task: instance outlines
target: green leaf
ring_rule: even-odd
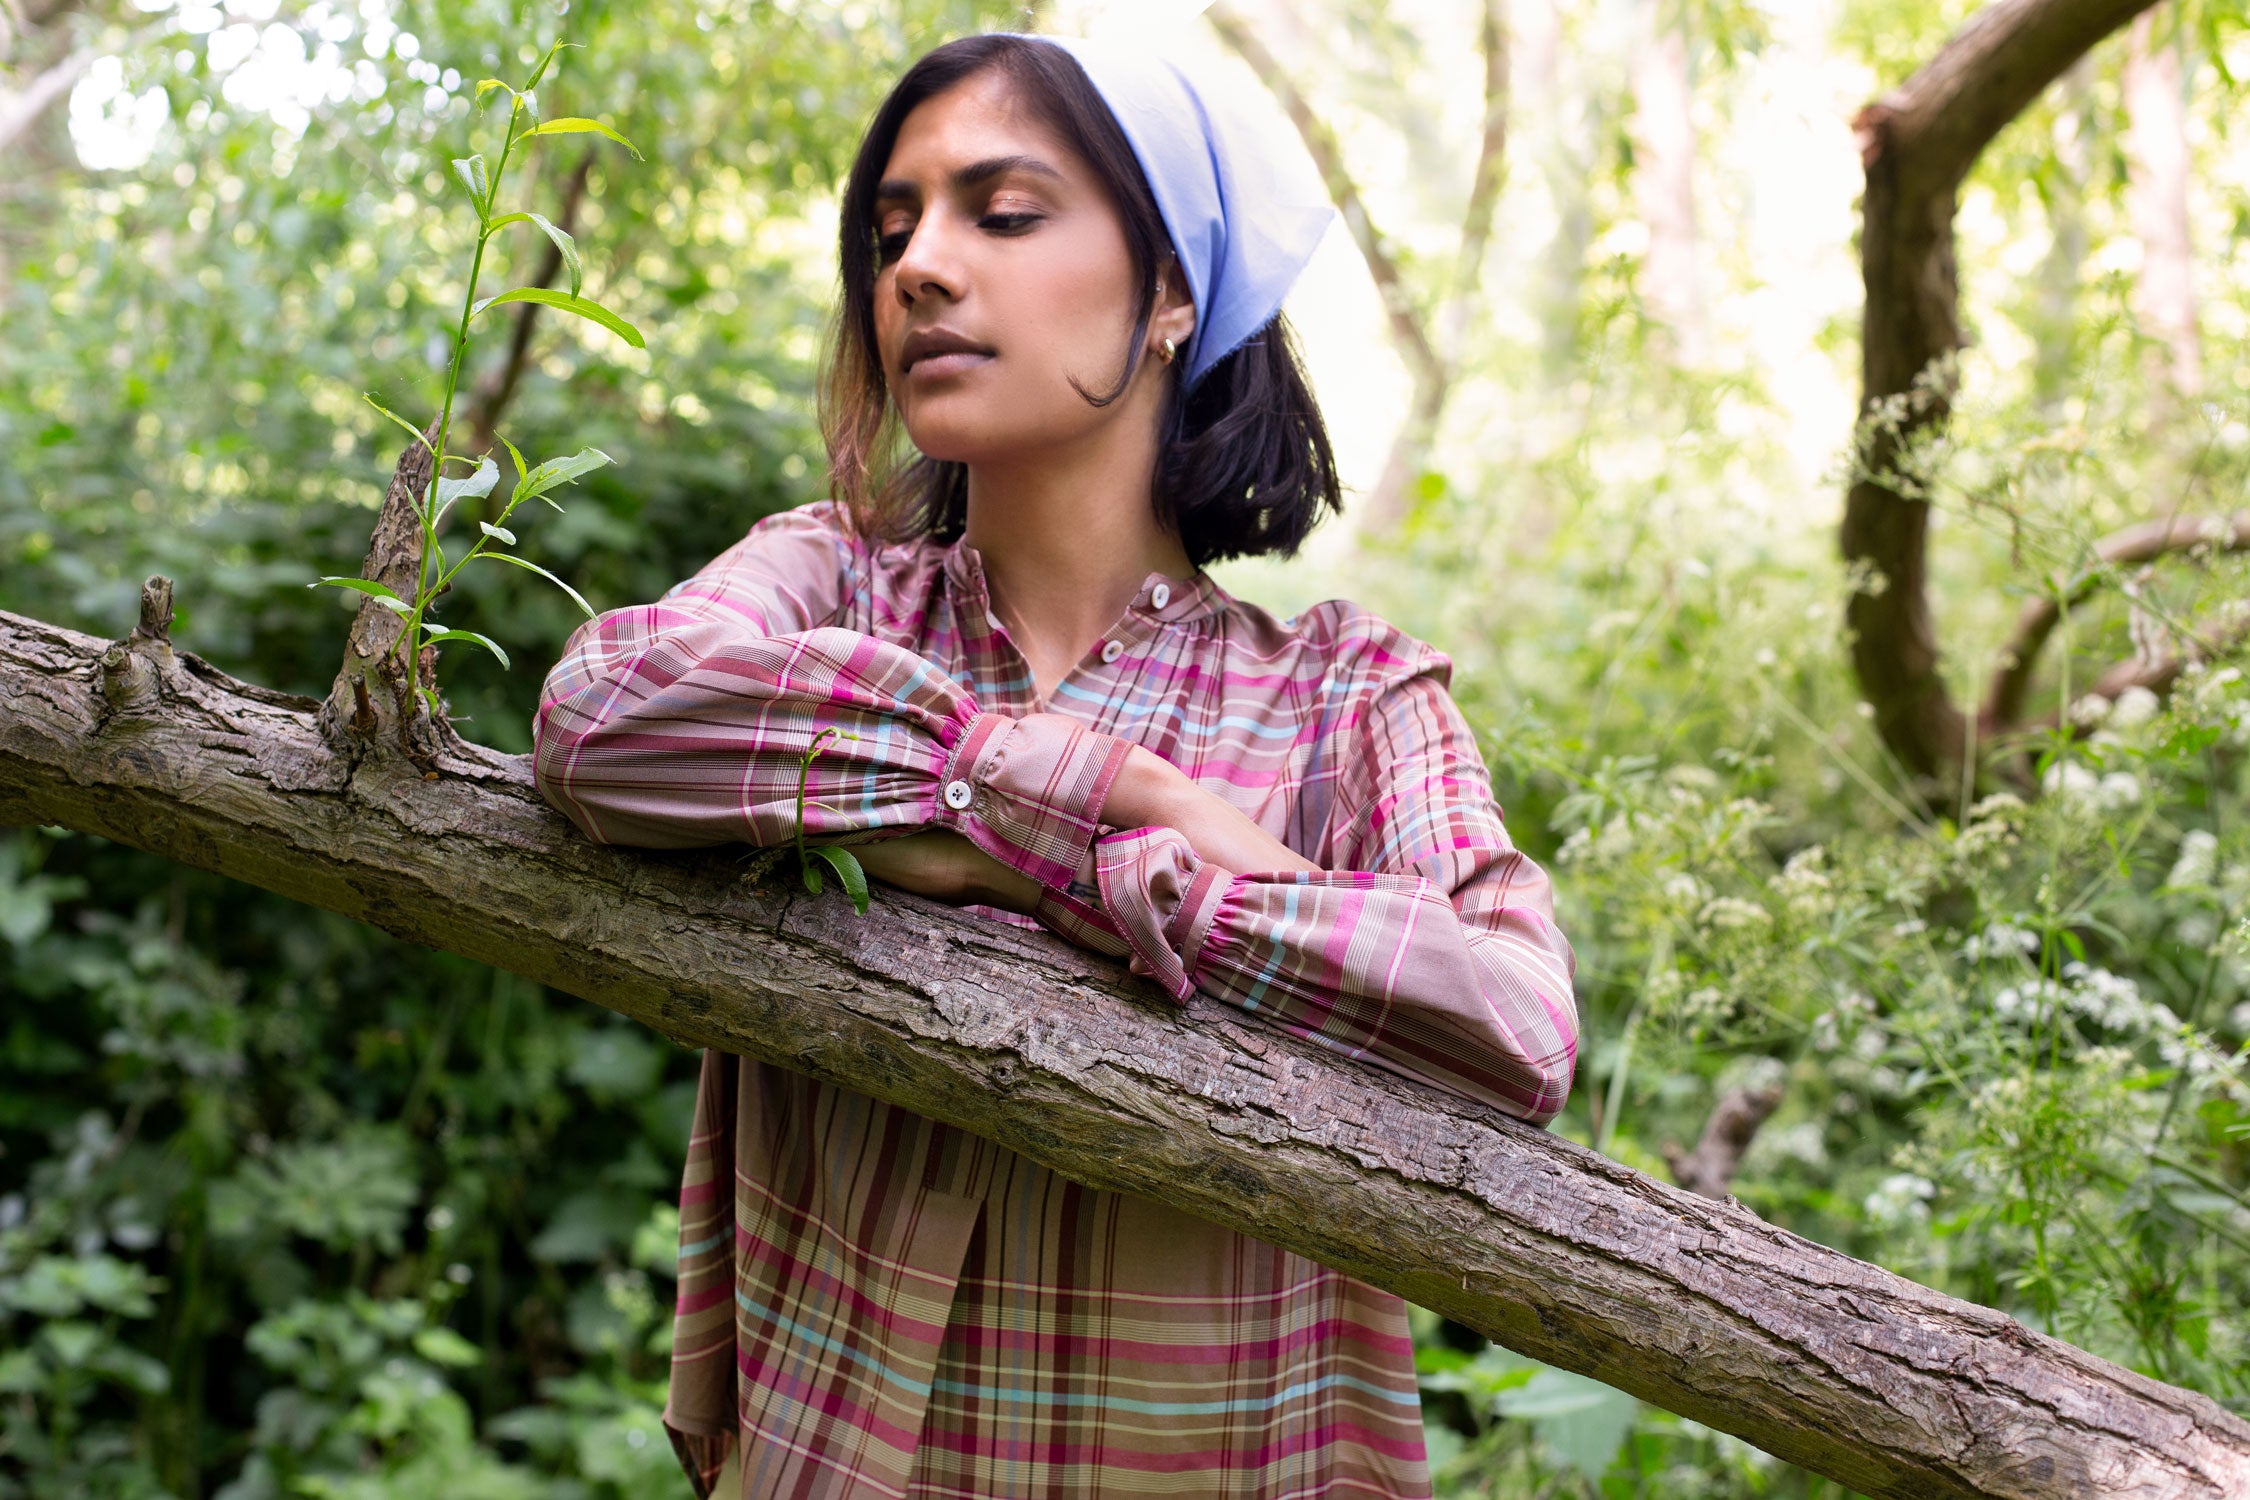
[[[481,646],[498,658],[504,669],[511,665],[505,652],[491,639],[475,632],[456,629],[444,629],[425,634],[423,644],[429,645],[456,640],[465,640]]]
[[[1521,1389],[1504,1393],[1494,1403],[1503,1415],[1531,1420],[1539,1437],[1553,1447],[1568,1465],[1597,1483],[1623,1448],[1639,1407],[1634,1397],[1586,1377],[1549,1368],[1541,1371]]]
[[[517,539],[512,531],[480,520],[479,526],[484,535],[506,545],[514,545]]]
[[[573,237],[541,215],[531,212],[525,216],[545,233],[558,251],[568,274],[571,296],[575,298],[580,294],[583,275],[581,260]]]
[[[485,227],[488,236],[500,229],[516,223],[528,222],[531,216],[522,212],[512,212],[507,214],[488,220]]]
[[[354,590],[369,595],[401,603],[395,591],[378,581],[338,576],[325,576],[306,586],[312,588],[331,586]]]
[[[549,492],[613,461],[603,450],[588,447],[569,457],[546,460],[520,477],[510,500],[511,507],[531,498],[544,498]],[[549,500],[550,507],[561,509]]]
[[[378,412],[396,424],[405,431],[434,456],[435,451],[430,441],[421,430],[379,402],[370,394],[364,394],[363,399]]]
[[[475,92],[475,100],[480,103],[487,94],[496,89],[506,89],[513,94],[514,90],[500,80],[492,78],[486,78],[478,81]]]
[[[433,1364],[451,1368],[469,1368],[481,1363],[482,1355],[478,1348],[452,1329],[434,1325],[420,1330],[413,1336],[412,1343],[415,1352]]]
[[[632,142],[605,123],[585,117],[563,117],[534,126],[517,137],[519,141],[528,137],[585,133],[595,133],[622,144],[640,160],[641,154]]]
[[[518,478],[519,487],[526,474],[526,465],[520,452],[505,436],[495,435],[510,455]]]
[[[407,617],[413,615],[413,607],[405,601],[395,596],[376,596],[375,603],[402,617]]]
[[[803,883],[808,892],[819,895],[824,889],[824,884],[818,867],[810,858],[803,862],[801,873]]]
[[[870,904],[870,895],[864,870],[854,855],[841,846],[823,845],[812,847],[809,852],[814,857],[828,864],[836,873],[857,914],[865,916]]]
[[[581,44],[564,42],[558,39],[550,47],[525,85],[523,91],[527,93],[537,86],[560,51],[567,47],[576,47]]]
[[[602,305],[573,295],[544,288],[523,287],[514,289],[474,304],[471,316],[475,317],[490,307],[506,303],[531,302],[564,310],[598,324],[624,339],[633,347],[645,349],[645,340],[635,327]]]
[[[480,559],[504,562],[529,570],[547,579],[565,592],[589,619],[596,618],[596,612],[576,590],[548,570],[514,554],[501,552],[481,552],[475,555]]]
[[[472,474],[456,479],[440,479],[437,485],[439,507],[437,516],[440,521],[453,504],[461,498],[481,498],[490,494],[498,479],[497,466],[488,456],[478,460]]]
[[[491,191],[486,164],[481,154],[473,154],[466,158],[453,159],[452,164],[458,177],[469,190],[482,217]]]

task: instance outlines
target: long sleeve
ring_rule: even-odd
[[[1236,874],[1201,861],[1178,831],[1152,827],[1107,835],[1091,851],[1100,907],[1049,924],[1094,943],[1105,926],[1121,935],[1134,967],[1182,1000],[1197,990],[1263,1015],[1295,1034],[1544,1125],[1568,1099],[1577,1044],[1572,951],[1555,925],[1548,878],[1508,840],[1471,732],[1444,686],[1442,657],[1382,692],[1366,709],[1340,780],[1331,829],[1332,870],[1320,873]]]
[[[796,835],[801,758],[819,746],[804,780],[804,831],[813,838],[879,829],[950,828],[1044,886],[1063,886],[1084,865],[1108,791],[1130,747],[1052,714],[1018,718],[982,710],[967,690],[915,652],[841,625],[863,583],[868,559],[831,504],[767,517],[733,548],[657,603],[610,612],[579,628],[547,680],[535,724],[534,775],[546,797],[596,841],[654,847],[787,842]]]

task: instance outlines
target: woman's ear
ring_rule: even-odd
[[[1177,351],[1187,346],[1196,326],[1196,312],[1186,277],[1176,258],[1167,258],[1160,271],[1155,306],[1149,325],[1148,340],[1152,354],[1161,351],[1168,340]]]

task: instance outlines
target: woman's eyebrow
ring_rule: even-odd
[[[956,190],[975,188],[1010,172],[1020,172],[1061,181],[1064,173],[1036,156],[1016,154],[984,159],[958,168],[950,174],[949,181]],[[877,201],[913,200],[920,196],[919,186],[911,180],[895,179],[879,183],[874,196]]]

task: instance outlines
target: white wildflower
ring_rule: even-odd
[[[2150,722],[2158,713],[2161,703],[2156,694],[2144,686],[2135,685],[2126,687],[2115,700],[2108,720],[2112,728],[2135,728]]]
[[[2219,840],[2209,830],[2193,829],[2183,836],[2175,863],[2165,881],[2167,887],[2184,890],[2203,888],[2211,884],[2215,869],[2215,856]]]
[[[1737,930],[1771,925],[1772,918],[1765,908],[1745,899],[1722,895],[1708,902],[1698,914],[1697,920],[1700,925],[1717,930]]]
[[[1794,912],[1806,916],[1817,915],[1829,905],[1828,894],[1832,883],[1825,869],[1825,852],[1820,845],[1813,845],[1791,856],[1777,880],[1777,889]]]
[[[1699,908],[1710,899],[1710,894],[1703,882],[1691,874],[1680,872],[1668,877],[1661,889],[1667,900],[1678,906]]]
[[[2050,765],[2041,778],[2042,791],[2050,797],[2062,802],[2094,800],[2101,780],[2094,771],[2078,761],[2063,760]]]
[[[1864,1211],[1871,1222],[1886,1228],[1919,1227],[1928,1223],[1930,1215],[1929,1204],[1935,1197],[1936,1187],[1929,1179],[1913,1173],[1897,1173],[1886,1178],[1865,1198]]]
[[[2022,798],[2012,793],[1999,792],[1988,795],[1973,804],[1969,811],[1969,821],[1974,822],[1992,821],[2014,817],[2027,811],[2027,805]]]
[[[2064,998],[2064,988],[2053,981],[2041,978],[2021,985],[2009,985],[1994,994],[1992,1004],[1995,1015],[2004,1021],[2018,1021],[2028,1024],[2036,1023],[2051,1004]]]
[[[1840,1043],[1840,1029],[1836,1013],[1832,1010],[1823,1012],[1816,1016],[1811,1026],[1808,1039],[1813,1050],[1822,1053],[1833,1052]]]
[[[2150,1007],[2134,980],[2077,961],[2065,966],[2064,976],[2070,983],[2064,994],[2065,1003],[2073,1011],[2109,1031],[2133,1035],[2142,1034],[2158,1023],[2158,1011],[2167,1017],[2171,1013],[2162,1007]]]
[[[1960,949],[1963,960],[1973,963],[1985,960],[2028,956],[2037,953],[2041,944],[2036,934],[2011,924],[1997,923],[1988,926],[1982,934],[1971,935]]]
[[[1817,1168],[1827,1164],[1828,1154],[1825,1145],[1823,1123],[1808,1119],[1779,1129],[1769,1128],[1760,1132],[1746,1154],[1744,1165],[1747,1176],[1763,1175],[1782,1165],[1794,1162]]]
[[[2139,777],[2130,772],[2118,771],[2102,775],[2094,788],[2093,801],[2098,809],[2105,812],[2119,812],[2137,805],[2144,795],[2143,785]]]

